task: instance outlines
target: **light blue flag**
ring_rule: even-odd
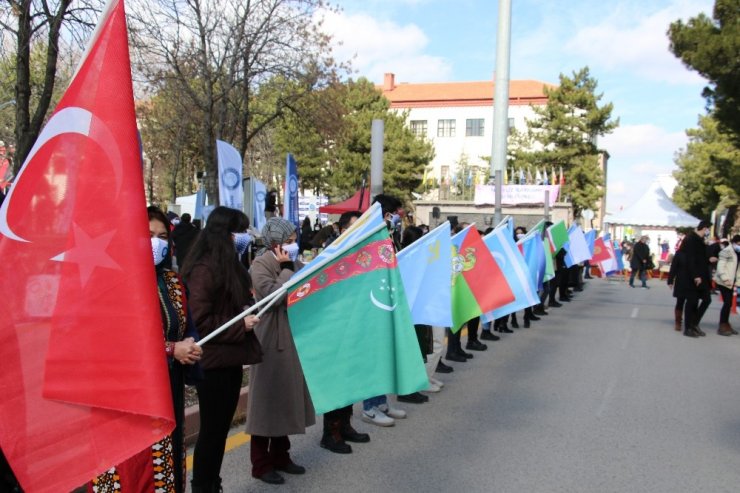
[[[591,258],[593,256],[595,239],[596,239],[597,235],[597,230],[596,232],[595,228],[584,234],[589,251],[590,255]]]
[[[510,287],[515,297],[514,301],[483,315],[481,319],[485,322],[500,318],[506,315],[532,306],[540,302],[537,292],[536,285],[523,256],[505,225],[494,230],[483,238],[486,245],[492,254]]]
[[[544,244],[539,234],[534,235],[527,235],[516,243],[522,247],[524,258],[533,283],[538,290],[542,290],[544,281],[546,266],[546,262]]]
[[[351,247],[363,238],[371,234],[376,231],[379,225],[385,225],[382,214],[380,204],[376,202],[369,207],[361,216],[335,240],[320,253],[309,263],[304,266],[301,270],[292,276],[292,279],[320,264],[324,263],[329,259],[334,258],[338,253]]]
[[[623,258],[622,249],[618,247],[615,247],[615,252],[618,269],[619,272],[621,272],[625,269],[624,264]]]
[[[265,183],[251,176],[250,185],[252,188],[252,201],[251,218],[253,225],[256,230],[260,231],[266,222],[265,209],[266,205],[267,189]]]
[[[217,150],[219,181],[219,193],[220,205],[239,210],[243,210],[243,200],[244,194],[242,178],[242,174],[243,162],[238,150],[231,145],[221,140],[216,140]]]
[[[566,266],[570,267],[590,259],[592,255],[589,250],[585,236],[580,227],[576,224],[572,224],[568,230],[569,240],[565,247],[566,251],[565,262]]]
[[[451,253],[452,247],[450,222],[445,222],[404,249],[397,254],[399,268],[414,324],[423,324],[450,328],[453,324],[451,309],[451,298],[452,258]]]
[[[286,160],[286,174],[284,188],[283,217],[295,225],[297,235],[299,235],[301,227],[299,216],[298,187],[298,179],[297,164],[292,154],[288,153]]]
[[[618,272],[619,266],[614,250],[614,246],[610,234],[606,232],[602,237],[604,243],[607,248],[612,253],[613,257],[601,263],[600,266],[607,277]]]

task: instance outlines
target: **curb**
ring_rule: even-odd
[[[194,444],[197,440],[199,432],[200,418],[199,407],[198,404],[185,408],[184,425],[184,439],[186,447]],[[232,422],[232,426],[244,422],[246,418],[247,407],[249,387],[241,387],[238,404]]]

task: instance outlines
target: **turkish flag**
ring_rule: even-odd
[[[112,0],[103,14],[86,53],[70,85],[32,149],[0,209],[0,256],[5,268],[0,280],[0,397],[0,444],[23,488],[28,492],[62,492],[71,490],[153,444],[174,429],[173,407],[165,357],[162,325],[145,208],[141,158],[136,124],[123,0]]]

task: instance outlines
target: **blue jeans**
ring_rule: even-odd
[[[368,411],[374,407],[377,407],[383,404],[387,403],[387,395],[382,395],[363,400],[363,410]]]

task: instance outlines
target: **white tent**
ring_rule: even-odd
[[[644,195],[631,206],[626,209],[615,214],[608,214],[603,221],[611,226],[621,225],[626,226],[635,226],[645,229],[655,229],[685,227],[696,227],[700,220],[678,207],[667,195],[657,180],[650,187]]]

